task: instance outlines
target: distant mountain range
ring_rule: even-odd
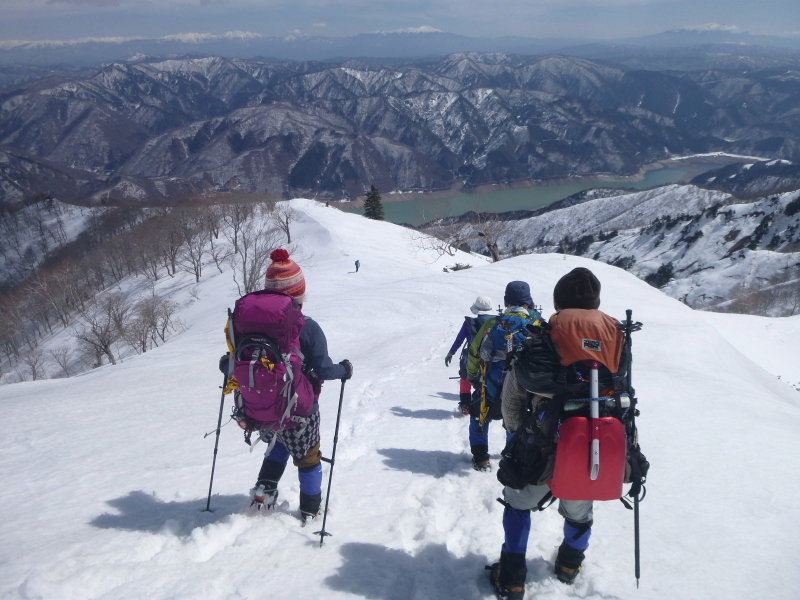
[[[217,56],[231,58],[282,60],[343,60],[357,58],[402,59],[430,58],[465,52],[493,52],[528,55],[555,54],[573,55],[591,59],[631,60],[638,51],[643,64],[651,61],[657,70],[659,61],[670,61],[673,49],[681,48],[682,65],[668,68],[692,68],[697,61],[713,62],[715,55],[746,56],[773,54],[797,61],[800,50],[800,36],[773,36],[755,35],[714,24],[706,26],[681,29],[643,37],[594,43],[588,40],[555,38],[538,39],[513,36],[494,38],[484,38],[460,35],[429,28],[400,32],[362,34],[349,37],[303,36],[269,37],[250,32],[233,31],[223,34],[187,33],[155,38],[118,37],[72,40],[0,41],[0,66],[21,63],[33,65],[69,64],[75,66],[85,66],[152,56]]]
[[[35,66],[30,77],[15,67],[16,83],[0,89],[0,202],[16,202],[39,193],[94,203],[149,202],[215,191],[240,191],[337,198],[360,195],[371,183],[383,190],[433,190],[465,186],[603,174],[631,175],[648,163],[675,156],[719,151],[800,162],[800,70],[660,72],[625,69],[574,57],[465,53],[432,60],[385,64],[373,61],[319,62],[273,62],[212,58],[116,63],[95,71],[45,70]]]

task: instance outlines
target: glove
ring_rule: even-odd
[[[352,378],[353,372],[353,366],[350,361],[346,359],[338,363],[346,369],[347,373],[343,380],[348,380]]]
[[[219,361],[219,369],[222,373],[227,374],[229,366],[229,354],[226,354],[221,357]]]
[[[446,367],[449,367],[449,365],[453,357],[453,353],[448,353],[445,358],[445,363]]]

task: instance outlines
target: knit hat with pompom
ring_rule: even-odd
[[[264,289],[276,291],[284,293],[293,297],[297,303],[302,304],[305,299],[305,294],[306,288],[305,279],[302,271],[295,261],[291,260],[287,251],[283,249],[276,249],[270,255],[271,260],[273,261],[266,271],[266,275]]]

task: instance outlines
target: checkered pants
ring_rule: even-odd
[[[274,436],[277,436],[277,441],[285,447],[295,461],[301,461],[308,453],[311,450],[320,444],[320,416],[319,409],[309,416],[305,424],[295,428],[275,432],[273,431],[261,433],[261,439],[269,445],[272,441]]]

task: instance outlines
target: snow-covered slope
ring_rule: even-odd
[[[302,529],[296,517],[298,486],[294,468],[286,469],[278,512],[267,517],[247,515],[248,493],[259,468],[263,445],[250,454],[235,424],[222,429],[211,513],[204,513],[214,438],[202,436],[216,426],[221,378],[216,365],[224,346],[221,327],[236,294],[229,273],[202,280],[196,301],[179,315],[190,329],[154,351],[69,379],[37,381],[0,387],[0,419],[4,427],[0,450],[0,597],[13,599],[122,598],[288,598],[475,599],[492,597],[482,566],[498,558],[502,539],[500,487],[493,475],[470,470],[465,420],[456,414],[457,389],[442,361],[474,296],[487,293],[498,303],[508,280],[529,280],[535,300],[550,314],[552,289],[558,278],[576,266],[590,266],[603,283],[602,309],[621,318],[628,307],[645,326],[634,342],[634,381],[641,401],[640,438],[652,466],[647,498],[641,505],[642,581],[638,591],[633,578],[633,518],[618,502],[597,503],[593,539],[583,571],[573,588],[558,583],[550,573],[563,522],[554,509],[535,515],[528,555],[528,598],[794,599],[800,575],[795,524],[800,518],[800,481],[794,476],[800,423],[800,395],[757,363],[775,350],[764,330],[736,320],[710,325],[706,314],[695,312],[620,269],[576,257],[529,255],[490,264],[463,254],[457,258],[476,267],[446,274],[441,269],[454,261],[414,250],[405,229],[301,201],[302,218],[294,235],[302,246],[309,298],[304,310],[324,327],[333,360],[351,359],[356,375],[346,384],[327,529],[334,534],[320,550],[314,526]],[[330,456],[339,384],[328,382],[321,397],[323,452]],[[748,358],[716,330],[744,330],[759,350]],[[502,446],[503,430],[495,423],[490,436],[495,458]],[[355,259],[362,261],[359,274],[352,273]]]
[[[721,308],[746,292],[760,291],[771,294],[772,299],[766,307],[745,307],[743,311],[770,315],[795,314],[798,309],[797,295],[800,260],[800,192],[795,191],[769,196],[747,203],[734,203],[730,195],[689,185],[668,185],[640,192],[595,199],[528,218],[509,222],[498,239],[500,252],[507,255],[519,252],[551,252],[565,248],[568,253],[581,255],[622,267],[644,279],[653,278],[652,283],[668,294],[695,308]],[[479,242],[472,242],[474,250],[479,248]]]

